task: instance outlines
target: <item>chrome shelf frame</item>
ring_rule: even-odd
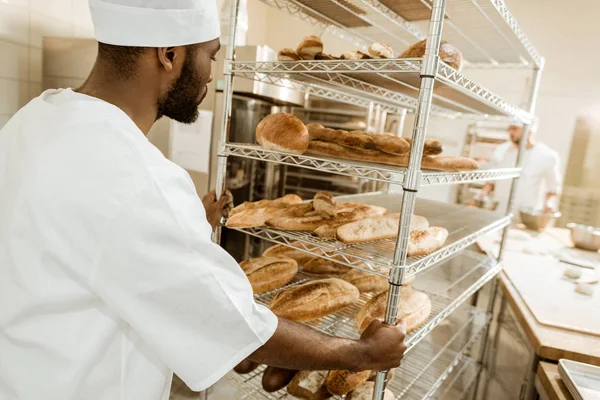
[[[346,160],[323,156],[300,155],[267,150],[257,145],[234,143],[227,143],[221,156],[234,156],[304,168],[353,177],[400,185],[404,184],[407,167],[396,167],[383,164],[378,164]],[[422,171],[421,176],[421,186],[489,181],[494,181],[504,179],[511,179],[519,176],[521,169],[517,168],[497,169],[455,172]]]

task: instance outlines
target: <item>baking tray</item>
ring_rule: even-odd
[[[590,365],[565,359],[559,360],[559,374],[571,394],[575,400],[600,400],[600,367]]]

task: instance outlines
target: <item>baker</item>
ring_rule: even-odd
[[[159,0],[89,0],[98,44],[98,58],[86,82],[78,89],[47,90],[16,113],[0,132],[0,399],[5,400],[155,400],[168,398],[173,371],[197,392],[210,386],[246,357],[265,364],[296,369],[386,369],[398,366],[405,350],[403,329],[374,322],[359,340],[336,338],[279,318],[254,302],[249,282],[235,261],[209,238],[222,212],[227,212],[228,196],[207,196],[204,207],[187,172],[167,160],[145,137],[155,121],[163,115],[184,123],[194,122],[211,77],[211,63],[220,48],[216,0],[193,0],[170,2]]]
[[[536,140],[535,135],[537,124],[536,119],[528,131],[524,135],[523,128],[523,123],[519,121],[513,121],[508,129],[510,139],[496,148],[488,165],[489,168],[513,168],[516,164],[517,154],[521,140],[527,140],[522,160],[522,172],[517,184],[514,203],[511,211],[526,210],[541,211],[548,212],[557,210],[561,187],[560,162],[558,153],[545,144]],[[487,183],[482,191],[483,197],[488,196],[493,192],[495,198],[498,202],[498,210],[505,210],[507,206],[510,192],[510,180],[504,180],[494,183]]]

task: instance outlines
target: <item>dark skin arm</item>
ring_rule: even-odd
[[[206,212],[207,219],[211,226],[213,231],[214,231],[222,218],[228,218],[229,212],[233,207],[234,202],[232,194],[229,190],[225,191],[217,201],[216,190],[212,190],[201,199]]]
[[[352,371],[373,370],[386,370],[398,367],[406,349],[404,327],[402,323],[397,326],[388,326],[377,320],[373,321],[358,341],[329,336],[304,325],[280,318],[279,325],[274,335],[270,340],[248,357],[252,361],[277,367],[298,370],[348,370]]]

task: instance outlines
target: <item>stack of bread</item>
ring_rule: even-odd
[[[402,138],[390,133],[382,133],[378,134],[361,131],[351,131],[330,129],[318,124],[312,124],[304,125],[301,120],[293,115],[284,113],[268,115],[258,125],[256,129],[257,142],[265,149],[296,154],[310,154],[400,166],[407,166],[411,149],[411,139]],[[475,170],[479,168],[478,162],[470,158],[453,156],[441,156],[444,146],[436,139],[425,139],[421,164],[423,169],[450,171]]]

